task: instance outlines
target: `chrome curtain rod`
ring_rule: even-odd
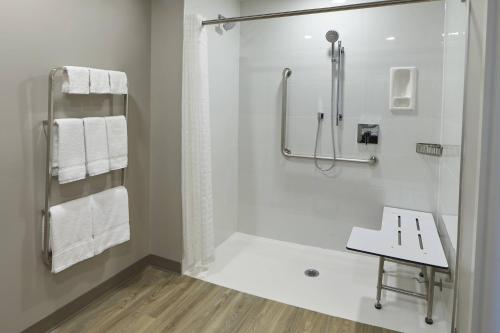
[[[201,25],[218,25],[218,24],[258,20],[265,19],[306,15],[325,13],[332,12],[352,10],[361,9],[383,7],[387,6],[408,4],[430,2],[439,1],[441,0],[380,0],[371,2],[343,5],[331,7],[327,7],[310,9],[290,11],[255,15],[207,20],[203,21]]]

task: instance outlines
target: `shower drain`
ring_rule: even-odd
[[[315,269],[308,269],[303,273],[308,277],[318,277],[319,275],[319,271]]]

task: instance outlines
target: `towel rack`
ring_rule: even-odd
[[[57,74],[64,71],[64,67],[58,67],[51,70],[49,75],[48,94],[48,115],[47,120],[43,121],[44,130],[47,142],[46,153],[46,169],[45,192],[45,198],[44,207],[42,210],[42,255],[45,264],[50,267],[52,264],[52,254],[50,248],[50,207],[52,184],[52,159],[53,137],[54,115],[54,80]],[[128,94],[123,94],[124,102],[124,115],[128,122]],[[126,184],[126,168],[122,169],[121,182],[123,186]]]

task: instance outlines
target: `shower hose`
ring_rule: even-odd
[[[335,164],[336,153],[335,142],[334,128],[335,128],[334,120],[333,107],[330,118],[331,132],[331,139],[333,155],[333,159],[331,165],[326,168],[322,168],[319,162],[318,153],[318,149],[322,123],[324,116],[323,112],[318,113],[318,118],[316,136],[315,142],[314,157],[315,165],[317,169],[323,172],[327,172],[332,170],[334,168]]]

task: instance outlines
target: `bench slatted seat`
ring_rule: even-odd
[[[449,266],[442,246],[433,216],[429,213],[395,208],[384,207],[381,230],[373,230],[354,227],[349,238],[346,248],[349,250],[380,256],[377,289],[377,301],[375,306],[378,310],[382,308],[380,301],[382,289],[402,293],[408,295],[427,299],[427,312],[426,323],[433,324],[432,313],[436,269],[448,270]],[[417,293],[383,284],[384,262],[389,259],[407,265],[420,267],[425,278],[428,278],[427,294]]]

